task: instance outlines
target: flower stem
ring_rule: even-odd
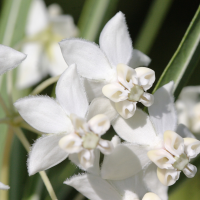
[[[50,78],[46,80],[39,85],[32,91],[30,95],[34,95],[38,94],[50,85],[56,82],[60,78],[60,74],[59,76],[53,77]]]
[[[19,124],[19,126],[33,132],[40,135],[43,134],[43,133],[35,129],[25,122],[23,122]]]
[[[0,103],[4,111],[7,116],[9,115],[9,111],[0,93]]]
[[[6,142],[5,140],[5,145],[3,157],[1,172],[1,180],[4,184],[9,185],[9,169],[10,157],[10,153],[11,147],[13,136],[13,131],[11,127],[9,126],[8,128]],[[1,191],[1,194],[0,199],[8,200],[8,190],[3,190],[5,191]]]
[[[57,200],[57,198],[52,186],[45,172],[46,171],[42,171],[39,173],[47,189],[52,200]],[[12,127],[14,128],[14,131],[21,142],[27,151],[29,152],[30,148],[30,145],[27,139],[24,135],[20,128],[16,127]]]

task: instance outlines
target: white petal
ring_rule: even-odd
[[[31,5],[30,8],[28,17],[26,25],[26,34],[30,36],[32,36],[38,33],[44,29],[45,29],[48,24],[48,15],[46,7],[44,1],[40,0],[34,0]]]
[[[5,46],[0,44],[0,75],[18,66],[26,57],[26,55],[9,47]]]
[[[54,3],[50,5],[49,5],[47,9],[48,9],[48,13],[51,17],[55,17],[62,14],[62,10],[60,6],[58,5],[60,4]]]
[[[177,122],[177,117],[174,105],[174,99],[172,93],[174,83],[172,81],[158,89],[154,94],[154,104],[150,107],[148,108],[151,120],[159,136],[162,138],[165,131],[169,130],[174,131],[176,130]]]
[[[157,174],[158,178],[162,184],[166,186],[170,186],[174,184],[179,178],[180,174],[181,171],[177,171],[173,169],[163,169],[157,168]]]
[[[141,110],[139,109],[137,109],[134,116],[131,118],[127,120],[125,120],[121,117],[119,117],[112,123],[113,127],[118,135],[123,139],[129,142],[137,144],[151,145],[155,143],[156,138],[156,134],[153,126],[150,120],[148,115]]]
[[[132,176],[137,173],[144,168],[147,164],[151,162],[148,157],[147,153],[149,149],[147,146],[139,146],[135,145],[121,144],[123,145],[118,145],[112,152],[112,153],[106,156],[104,156],[104,160],[102,166],[101,174],[102,178],[112,180],[121,180]]]
[[[60,45],[63,56],[67,64],[70,65],[74,63],[76,63],[78,68],[78,73],[79,71],[80,75],[86,78],[99,80],[100,79],[107,80],[105,79],[110,79],[110,77],[113,72],[109,63],[103,52],[100,50],[98,46],[91,42],[86,41],[79,39],[67,39],[69,40],[64,40],[59,43]]]
[[[73,133],[69,134],[60,139],[59,144],[60,148],[64,150],[69,154],[73,153],[77,153],[81,151],[82,149],[82,139],[80,137]]]
[[[104,94],[102,93],[102,89],[105,85],[109,84],[109,82],[104,80],[95,80],[83,78],[84,85],[87,95],[89,102],[91,102],[94,98],[103,97],[104,97]]]
[[[16,108],[25,121],[38,130],[45,133],[69,133],[73,132],[73,127],[71,121],[66,114],[59,104],[54,100],[48,97],[42,96],[35,96],[37,97],[31,96],[33,97],[29,97],[23,98],[14,103],[15,108]]]
[[[147,189],[152,192],[156,194],[163,200],[168,200],[168,187],[162,184],[159,180],[157,176],[157,166],[153,163],[151,164],[147,167],[147,168],[144,173],[144,179],[143,179],[146,184]]]
[[[129,199],[135,200],[139,200],[139,198],[137,194],[128,190],[125,190],[125,194],[123,196],[123,200],[131,200]]]
[[[144,105],[144,106],[149,107],[154,103],[154,96],[151,94],[144,92],[139,101],[140,102]]]
[[[146,193],[143,198],[142,200],[161,200],[159,196],[153,193]]]
[[[116,67],[119,63],[128,64],[132,56],[132,42],[128,32],[128,29],[126,23],[124,14],[122,12],[118,12],[115,16],[108,21],[101,33],[99,41],[100,47],[105,53],[113,67]]]
[[[135,70],[128,66],[124,64],[118,64],[117,67],[117,71],[118,81],[126,88],[130,91],[133,86],[133,82],[135,84],[138,84],[137,75]]]
[[[200,141],[196,139],[192,138],[184,138],[185,152],[189,158],[195,158],[200,152]]]
[[[111,142],[107,140],[100,139],[99,142],[98,147],[97,145],[98,150],[99,148],[101,152],[106,155],[110,154],[113,150],[114,148],[112,142]]]
[[[63,134],[54,134],[52,135],[44,136],[38,139],[33,145],[31,151],[29,155],[28,164],[28,169],[29,175],[32,175],[40,171],[43,171],[48,169],[58,164],[67,158],[68,154],[63,150],[59,147],[58,143],[60,139],[65,135]]]
[[[83,167],[80,163],[80,161],[77,153],[71,154],[70,154],[68,158],[81,169],[84,171],[88,171],[87,172],[92,174],[95,175],[99,176],[100,174],[100,169],[99,165],[100,153],[99,149],[94,149],[94,155],[93,166],[92,166],[88,168],[87,169]]]
[[[51,76],[56,76],[62,74],[68,67],[68,66],[65,61],[62,55],[59,45],[57,43],[53,43],[49,48],[50,48],[49,51],[51,52],[51,56],[53,56],[49,58],[49,72]]]
[[[196,166],[193,165],[189,163],[188,164],[183,170],[183,173],[189,178],[193,178],[196,174],[197,170]]]
[[[47,66],[41,62],[41,61],[43,54],[43,46],[37,43],[27,43],[23,46],[22,51],[28,55],[26,60],[19,66],[17,74],[17,87],[21,89],[25,88],[30,87],[35,84],[39,82],[48,72],[47,70]]]
[[[83,149],[78,155],[78,156],[80,163],[85,169],[93,167],[94,159],[94,154],[93,150],[91,150]]]
[[[133,54],[131,59],[129,63],[129,66],[133,68],[148,66],[151,61],[151,59],[149,57],[138,50],[137,49],[133,49]]]
[[[10,187],[0,182],[0,190],[6,190],[10,189]]]
[[[88,108],[88,103],[84,88],[84,87],[79,76],[75,65],[71,65],[65,71],[58,80],[56,88],[56,97],[59,102],[64,109],[65,109],[66,113],[71,114],[75,114],[80,117],[84,118]]]
[[[156,164],[159,168],[164,169],[162,168],[168,169],[173,168],[172,165],[176,160],[174,158],[169,152],[163,149],[154,149],[156,150],[151,150],[148,152],[148,156],[150,160]]]
[[[101,135],[105,133],[106,133],[106,132],[110,127],[110,122],[108,117],[104,114],[101,114],[97,115],[92,118],[88,121],[88,124],[91,130],[95,133],[99,135]]]
[[[94,116],[100,114],[105,114],[109,119],[111,121],[117,117],[118,115],[118,114],[113,104],[109,99],[105,98],[95,98],[91,103],[88,110],[87,116],[87,120],[89,120]]]
[[[181,124],[179,124],[176,131],[182,138],[187,138],[185,137],[190,138],[195,138],[195,137],[189,130],[185,125]]]
[[[130,101],[127,100],[123,101],[115,103],[115,106],[117,111],[124,119],[128,119],[132,117],[135,113],[136,109],[136,103],[138,102],[132,102]]]
[[[139,80],[139,85],[141,85],[145,91],[152,87],[153,84],[155,80],[155,72],[152,70],[148,68],[144,67],[139,67],[135,69],[135,70],[137,74],[137,76]]]
[[[123,86],[118,83],[113,83],[105,85],[102,89],[102,93],[108,98],[114,102],[118,102],[126,100],[128,97],[128,92]]]
[[[74,21],[72,16],[68,15],[60,15],[58,16],[49,18],[52,26],[53,32],[60,36],[64,38],[69,38],[76,37],[78,34],[78,28],[75,26]]]
[[[111,141],[113,145],[114,149],[115,147],[116,149],[117,145],[121,144],[121,140],[116,134],[112,139]]]
[[[73,187],[89,199],[94,200],[121,200],[121,196],[120,195],[107,181],[102,179],[101,177],[89,174],[85,174],[83,175],[75,176],[70,179],[66,180],[64,183]]]

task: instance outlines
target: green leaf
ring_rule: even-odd
[[[154,92],[160,87],[164,85],[170,81],[173,80],[175,84],[174,91],[174,95],[176,99],[182,89],[186,84],[192,74],[193,71],[198,64],[200,60],[200,7],[199,7],[188,28],[178,48],[158,81],[157,85],[155,87],[153,92]]]

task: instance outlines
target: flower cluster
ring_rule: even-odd
[[[45,9],[40,0],[36,0],[29,18],[30,22],[28,43],[24,47],[23,51],[37,49],[37,55],[33,55],[35,62],[30,62],[30,73],[35,72],[39,73],[38,77],[28,78],[29,84],[22,77],[24,72],[25,61],[19,70],[20,85],[30,85],[41,79],[43,74],[34,67],[39,65],[37,57],[44,47],[46,52],[45,56],[54,57],[59,62],[54,64],[60,67],[57,72],[51,64],[47,64],[49,72],[53,75],[61,74],[55,89],[56,99],[45,96],[29,96],[15,101],[14,106],[24,120],[35,129],[43,133],[43,136],[36,140],[29,154],[28,163],[28,169],[29,175],[46,170],[58,164],[68,158],[86,173],[66,179],[64,183],[73,187],[91,200],[168,200],[167,192],[168,186],[172,185],[178,180],[181,170],[189,178],[194,177],[197,171],[196,167],[189,162],[200,153],[200,143],[185,126],[181,124],[177,125],[177,115],[174,104],[173,91],[174,82],[170,82],[160,88],[153,95],[145,91],[151,88],[155,80],[155,72],[147,67],[150,62],[150,58],[133,48],[123,13],[119,12],[106,24],[101,33],[99,41],[99,46],[91,42],[80,39],[65,39],[60,42],[61,51],[67,65],[59,65],[61,61],[57,51],[56,42],[63,37],[69,37],[65,34],[60,37],[59,33],[54,31],[55,26],[62,28],[69,16],[59,16],[60,8],[54,5],[49,8],[49,15],[45,14],[44,19],[40,19],[37,27],[32,27],[31,22],[35,17],[34,9]],[[8,47],[0,45],[0,70],[1,74],[19,64],[26,56]],[[114,136],[111,141],[102,138],[109,129],[111,125],[119,136]],[[148,114],[136,106],[138,101],[148,108]],[[8,187],[0,183],[1,189],[8,189]],[[100,153],[104,154],[100,163]],[[125,142],[121,143],[121,137]]]

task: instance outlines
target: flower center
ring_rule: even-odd
[[[90,150],[91,149],[95,149],[98,144],[99,140],[99,136],[98,136],[92,132],[88,132],[82,137],[83,143],[82,142],[83,146],[83,147]]]
[[[139,101],[144,92],[142,87],[138,85],[134,85],[131,89],[130,93],[128,95],[128,100],[136,102]]]
[[[179,156],[181,157],[174,157],[176,161],[174,162],[173,167],[181,171],[184,169],[189,162],[189,160],[187,156],[186,157],[186,153],[185,155],[184,153]]]

